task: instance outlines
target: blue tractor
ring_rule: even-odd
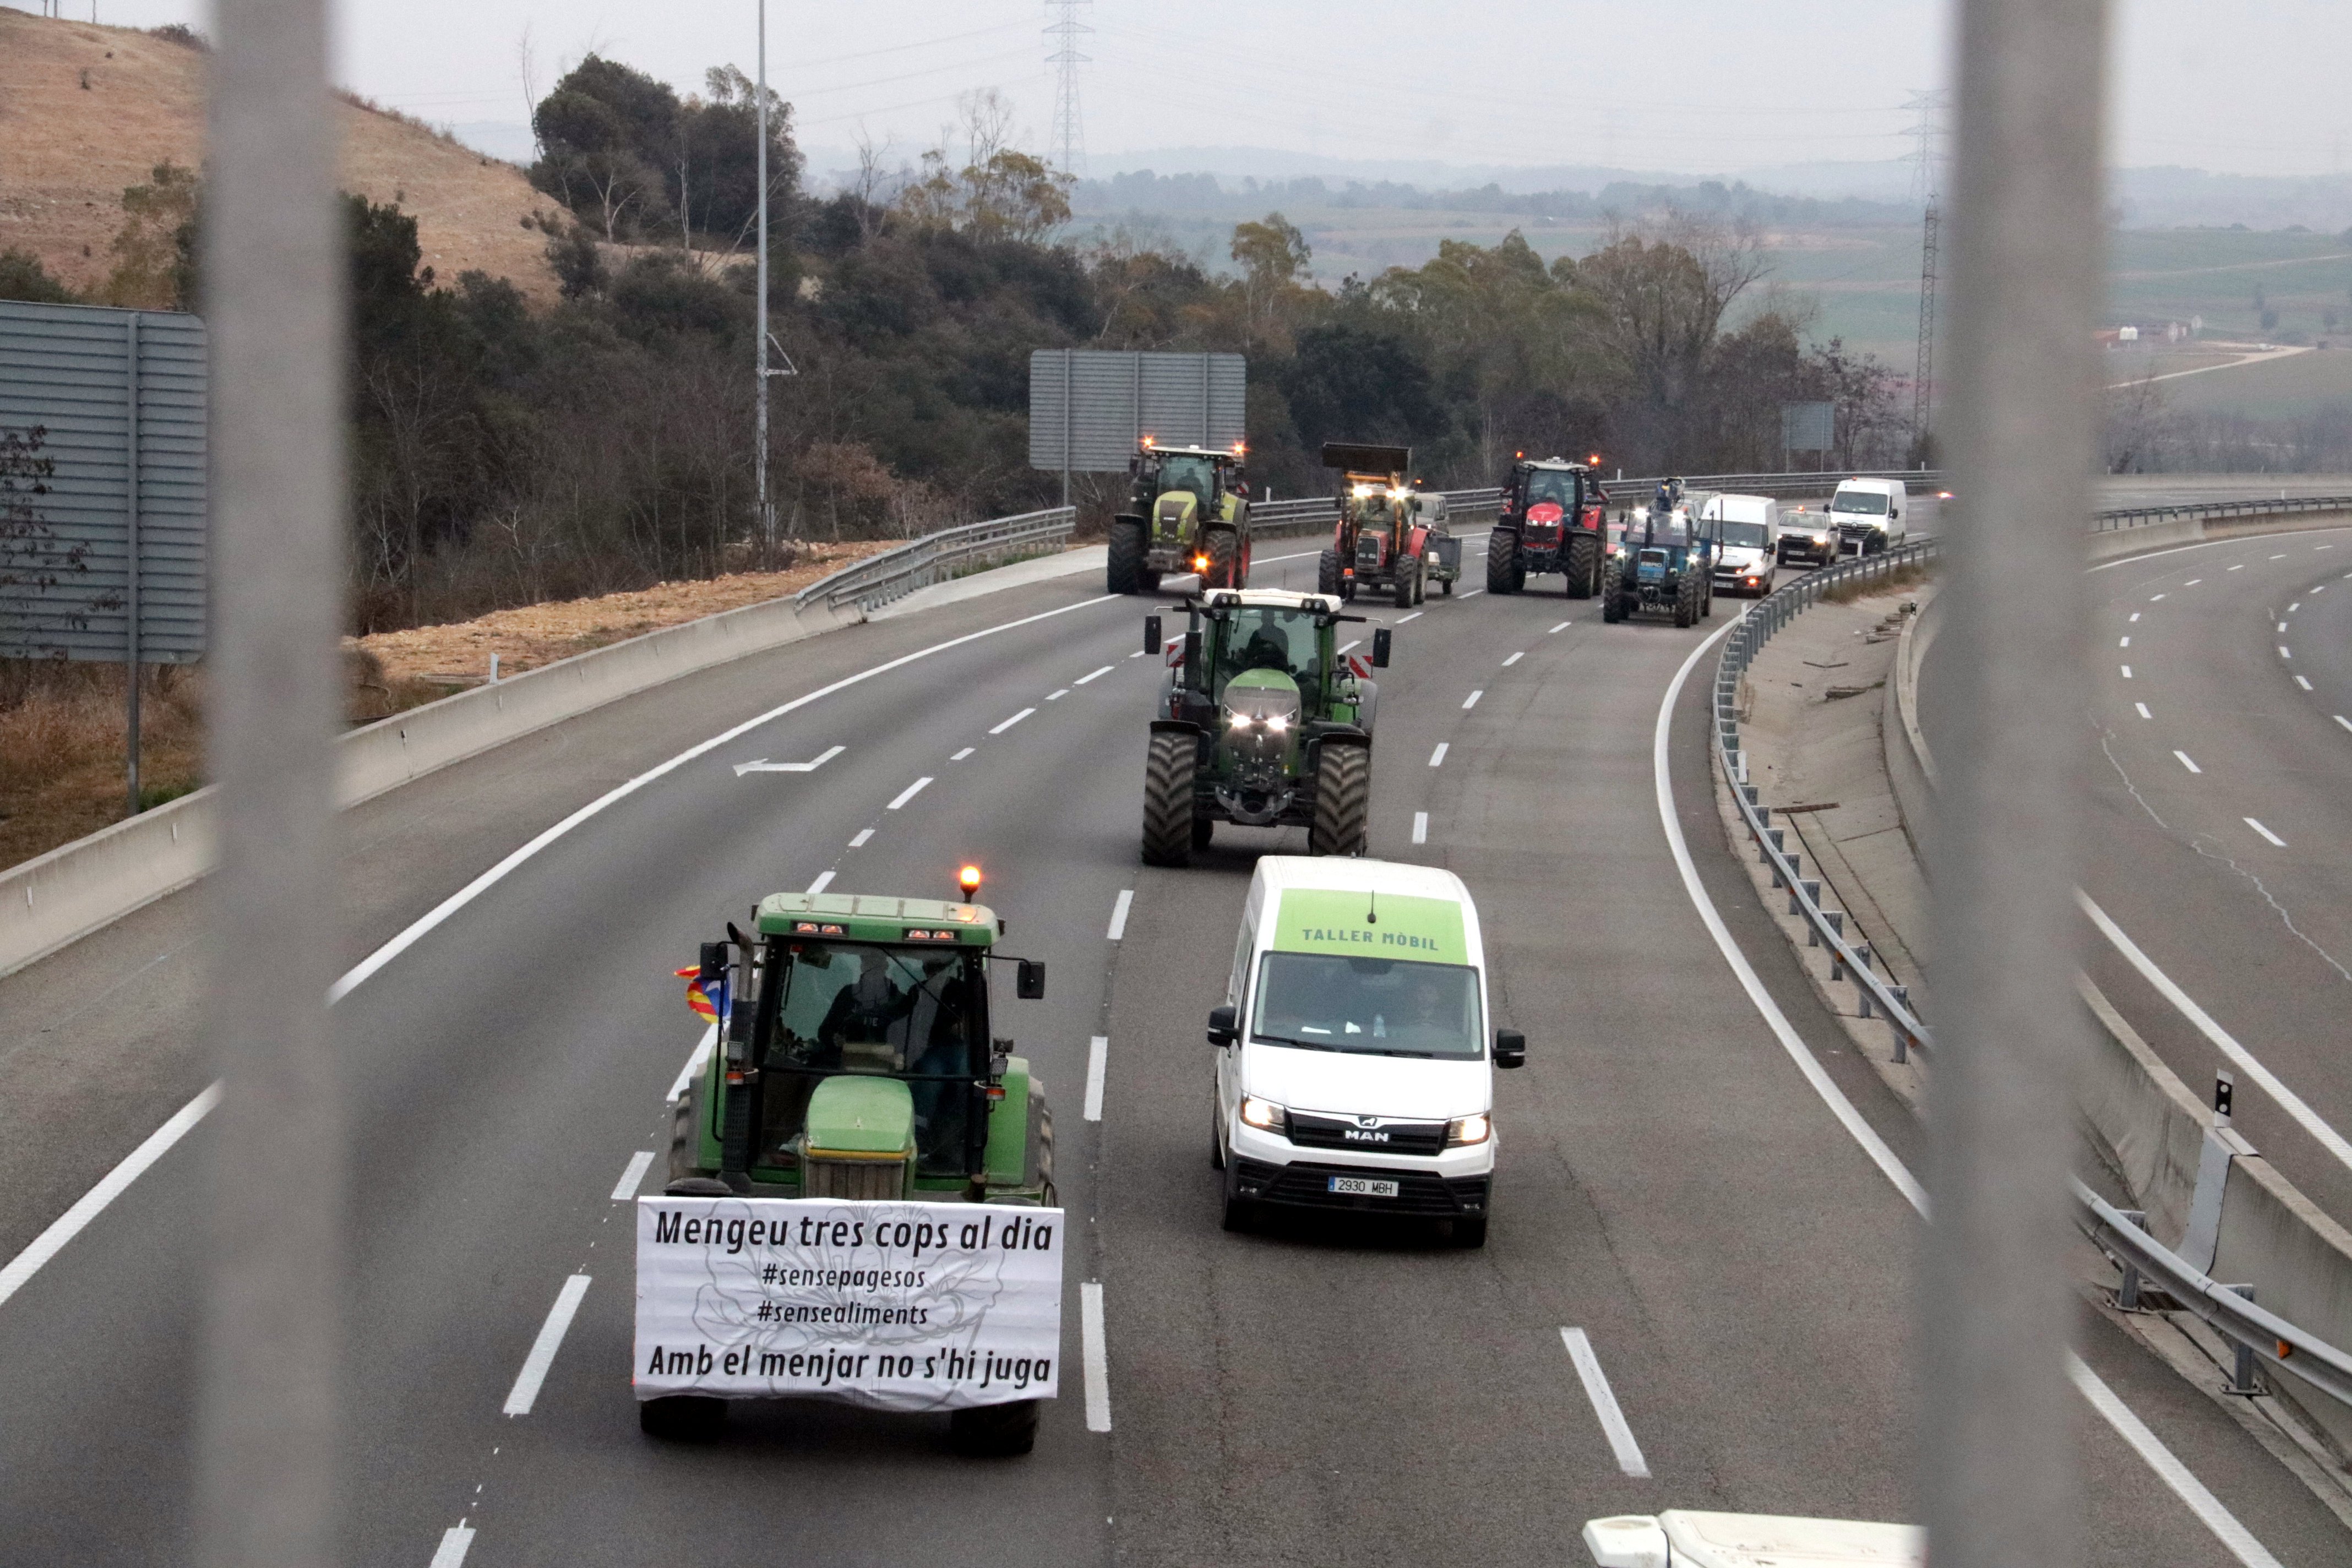
[[[1641,613],[1671,614],[1677,627],[1688,627],[1711,615],[1717,522],[1698,515],[1704,510],[1685,495],[1681,479],[1662,480],[1650,506],[1633,510],[1623,519],[1621,540],[1605,562],[1601,578],[1603,621],[1618,623]]]

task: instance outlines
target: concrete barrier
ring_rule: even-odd
[[[339,803],[347,807],[530,732],[691,673],[859,622],[859,613],[782,599],[731,610],[582,654],[498,683],[478,687],[352,731],[340,740]],[[0,976],[12,973],[197,879],[212,866],[216,848],[210,786],[0,873]]]
[[[2228,519],[2210,521],[2193,518],[2148,524],[2144,526],[2097,531],[2090,535],[2086,559],[2097,563],[2190,543],[2245,536],[2352,525],[2352,512],[2337,510],[2284,514],[2274,518]]]

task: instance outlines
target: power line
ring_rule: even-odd
[[[1046,0],[1047,14],[1056,18],[1042,31],[1059,46],[1045,62],[1057,68],[1056,104],[1053,144],[1057,165],[1066,174],[1077,175],[1084,174],[1085,146],[1076,68],[1092,58],[1077,51],[1079,37],[1095,30],[1077,20],[1078,7],[1091,0]]]

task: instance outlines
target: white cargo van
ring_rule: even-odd
[[[1622,1516],[1588,1521],[1581,1533],[1595,1568],[1926,1568],[1927,1533],[1917,1527],[1874,1522],[1671,1510],[1654,1516]]]
[[[1490,994],[1476,910],[1461,879],[1443,869],[1351,858],[1277,856],[1260,858],[1249,890],[1224,1003],[1209,1015],[1208,1041],[1217,1047],[1212,1157],[1223,1174],[1224,1226],[1238,1229],[1261,1205],[1446,1220],[1458,1245],[1484,1245],[1497,1144],[1492,1120],[1492,1069],[1523,1065],[1524,1038],[1513,1030],[1489,1032]]]
[[[1907,536],[1908,491],[1904,480],[1856,478],[1841,480],[1830,502],[1830,520],[1837,525],[1841,549],[1866,555],[1905,543]]]
[[[1763,595],[1771,592],[1777,569],[1780,523],[1780,507],[1776,500],[1759,496],[1717,493],[1705,500],[1701,517],[1718,521],[1713,584],[1717,591]]]

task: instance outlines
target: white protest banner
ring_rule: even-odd
[[[732,1397],[819,1397],[893,1411],[930,1411],[1056,1396],[1058,1385],[1064,1211],[989,1205],[646,1195],[638,1200],[634,1386],[638,1399],[688,1394]]]

